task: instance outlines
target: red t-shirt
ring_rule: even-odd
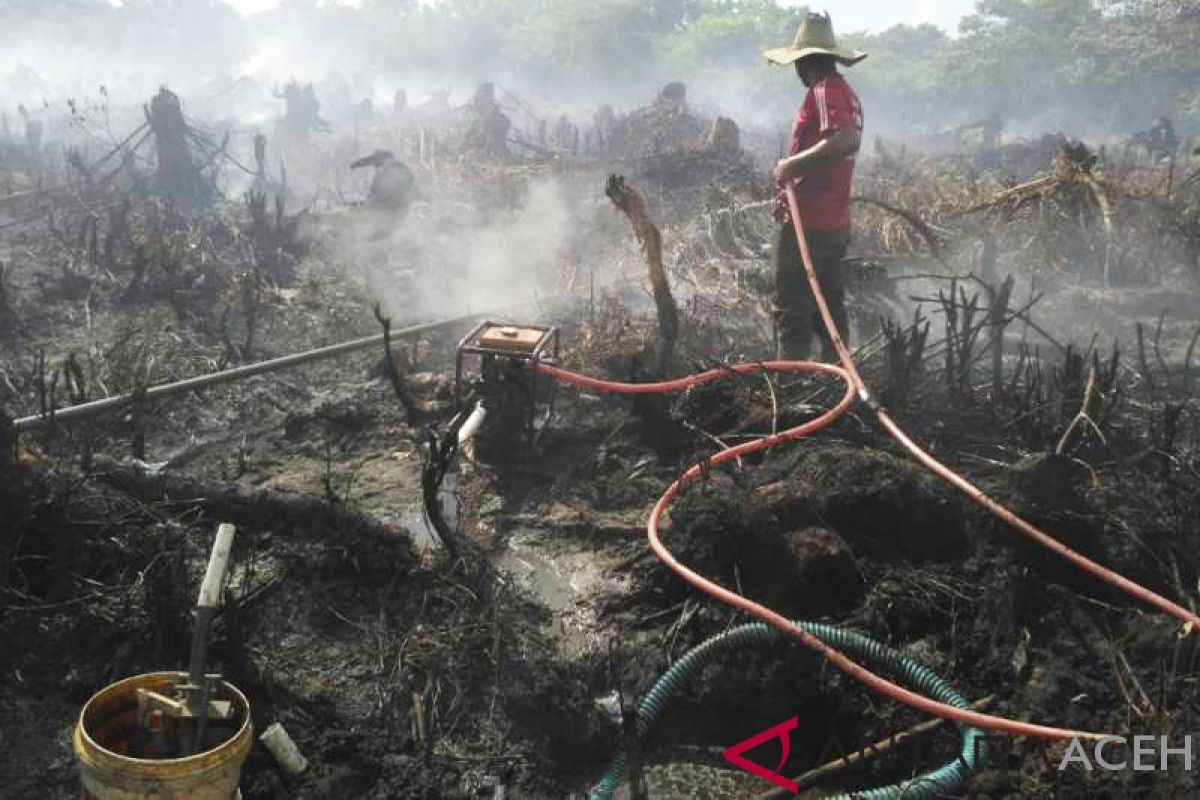
[[[852,126],[861,134],[863,127],[863,111],[857,96],[841,74],[835,74],[810,87],[793,126],[789,155],[793,156],[813,146],[836,130]],[[802,177],[797,187],[797,197],[804,226],[807,230],[822,231],[842,230],[850,226],[849,203],[851,182],[857,156],[853,153],[840,160],[823,164]],[[785,192],[780,186],[775,201],[775,218],[780,222],[791,221]]]

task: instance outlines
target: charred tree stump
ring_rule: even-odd
[[[662,258],[662,239],[660,229],[647,217],[645,200],[639,192],[626,184],[622,175],[610,175],[606,185],[606,194],[616,208],[623,212],[629,220],[640,245],[649,269],[649,276],[658,315],[660,339],[656,362],[660,372],[664,371],[671,356],[678,333],[679,323],[677,307],[669,287]]]
[[[980,277],[985,283],[992,284],[997,278],[998,245],[996,236],[990,232],[986,232],[982,238],[982,245],[980,257]]]
[[[885,318],[883,325],[883,334],[885,341],[885,359],[887,376],[882,394],[885,404],[890,407],[901,408],[906,404],[921,373],[930,326],[930,322],[922,319],[919,310],[914,314],[913,324],[905,329]]]
[[[10,585],[12,578],[13,559],[17,554],[20,528],[28,513],[25,482],[22,475],[18,455],[18,435],[5,409],[0,405],[0,509],[4,513],[6,521],[4,533],[0,533],[0,590],[6,589]]]
[[[128,247],[132,240],[129,216],[132,210],[132,203],[127,199],[123,199],[118,203],[108,208],[108,226],[104,239],[102,253],[102,263],[108,270],[113,270],[117,267],[120,251]]]
[[[8,415],[4,407],[0,405],[0,491],[9,486],[10,480],[15,474],[17,459],[17,448],[18,434],[12,423],[12,419]]]
[[[266,157],[267,137],[260,133],[255,135],[253,142],[254,149],[255,169],[255,177],[252,185],[254,191],[260,192],[265,192],[267,182]]]
[[[0,261],[0,339],[6,339],[15,332],[17,317],[15,306],[15,298],[9,287],[10,266],[8,262]]]
[[[13,441],[15,436],[10,419],[4,411],[0,408],[0,504],[4,507],[6,515],[12,515],[17,512],[20,499],[15,472],[15,445]],[[13,558],[13,535],[7,534],[0,537],[0,590],[7,589],[10,583],[10,569]],[[10,520],[16,517],[10,516]]]
[[[991,329],[992,380],[993,396],[998,399],[1004,391],[1003,359],[1004,349],[1004,335],[1008,322],[1009,303],[1015,283],[1014,277],[1009,275],[997,290],[989,285],[988,290],[990,301],[987,318],[987,323]]]
[[[974,356],[975,346],[983,326],[975,324],[975,317],[981,309],[978,292],[968,298],[966,290],[959,286],[957,279],[951,279],[949,294],[938,289],[938,300],[942,308],[945,320],[946,353],[945,358],[947,393],[950,398],[965,398],[969,395],[971,370],[975,361]]]
[[[187,214],[191,211],[200,193],[201,181],[194,164],[186,136],[188,130],[183,114],[179,97],[164,86],[144,110],[155,139],[157,156],[157,178],[159,189],[177,208]]]

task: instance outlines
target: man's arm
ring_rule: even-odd
[[[857,152],[860,146],[860,135],[857,129],[850,127],[844,127],[835,130],[816,144],[796,155],[782,160],[777,163],[774,173],[776,180],[782,183],[799,178],[814,168],[826,163],[839,160]]]

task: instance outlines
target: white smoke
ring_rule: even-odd
[[[516,197],[506,207],[483,214],[469,198],[438,198],[435,202],[418,204],[406,220],[397,224],[383,237],[364,216],[362,232],[346,243],[341,257],[362,271],[372,292],[396,319],[431,318],[500,309],[560,292],[573,267],[572,259],[582,240],[581,227],[587,200],[572,194],[558,177],[539,177],[515,189]]]

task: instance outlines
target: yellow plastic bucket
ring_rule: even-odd
[[[186,672],[158,672],[131,677],[110,685],[93,696],[83,707],[73,735],[74,750],[80,765],[84,800],[230,800],[237,796],[241,769],[254,742],[248,701],[237,688],[224,681],[218,682],[215,699],[232,701],[240,724],[236,733],[216,748],[184,758],[154,760],[131,757],[132,735],[137,723],[137,689],[146,689],[169,695],[176,685],[187,678]]]

